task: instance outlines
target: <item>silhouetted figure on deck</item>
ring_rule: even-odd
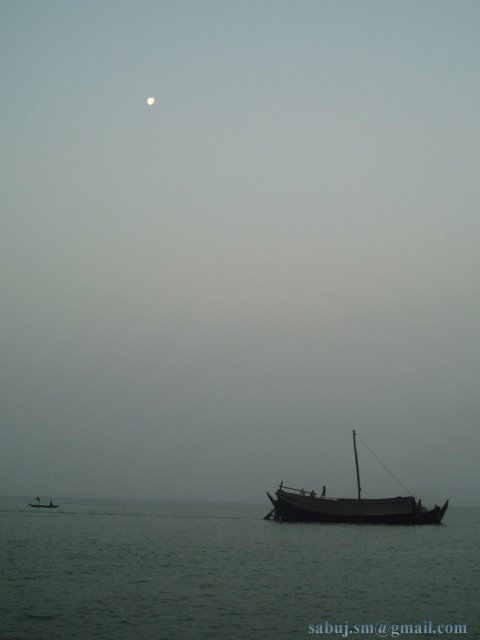
[[[326,487],[324,484],[322,490],[321,498],[325,498],[326,496]]]

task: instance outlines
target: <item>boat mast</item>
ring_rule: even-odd
[[[361,489],[360,482],[359,469],[357,452],[356,443],[356,433],[354,429],[353,432],[353,441],[355,458],[356,470],[357,480],[358,498],[360,501],[361,497]]]

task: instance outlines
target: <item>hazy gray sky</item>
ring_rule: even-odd
[[[0,492],[6,494],[190,499],[261,500],[282,480],[294,486],[326,488],[331,495],[356,496],[351,434],[353,427],[415,495],[429,504],[451,498],[454,504],[479,504],[480,380],[479,210],[480,10],[479,2],[175,1],[20,1],[0,4],[1,77],[1,277]],[[404,493],[364,449],[359,449],[365,497]],[[154,108],[145,106],[149,95],[156,97]]]

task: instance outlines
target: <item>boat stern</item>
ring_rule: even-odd
[[[449,499],[447,499],[443,505],[439,508],[438,513],[438,523],[441,523],[442,520],[444,515],[448,508],[449,503]]]

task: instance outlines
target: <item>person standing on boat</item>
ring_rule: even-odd
[[[322,490],[321,498],[325,498],[326,496],[326,487],[327,486],[323,485]]]

